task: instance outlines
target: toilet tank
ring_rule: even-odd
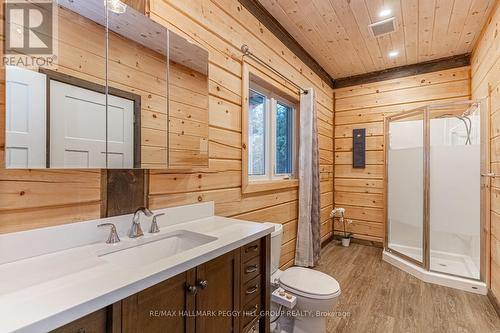
[[[281,247],[283,230],[283,226],[280,224],[270,223],[266,223],[266,225],[274,226],[275,229],[273,233],[272,231],[271,238],[271,275],[278,270],[280,261]]]

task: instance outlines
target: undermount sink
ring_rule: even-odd
[[[123,245],[119,244],[115,247],[105,250],[98,254],[100,258],[110,263],[122,266],[138,266],[150,264],[157,261],[217,240],[215,237],[185,230],[178,230],[161,235],[156,235],[151,237],[138,239],[134,244]]]

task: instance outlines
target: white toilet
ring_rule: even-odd
[[[280,258],[283,228],[281,224],[266,223],[275,227],[275,231],[271,235],[271,283],[273,290],[279,287],[283,288],[287,292],[297,297],[297,305],[292,309],[293,313],[303,313],[294,317],[293,333],[319,333],[326,332],[326,317],[325,312],[332,312],[337,299],[341,292],[339,283],[332,277],[324,273],[307,268],[297,267],[292,267],[282,271],[278,269]]]

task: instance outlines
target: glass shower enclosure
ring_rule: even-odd
[[[476,280],[483,280],[484,237],[482,232],[485,221],[486,190],[482,180],[481,174],[486,172],[487,153],[487,104],[485,99],[481,101],[468,101],[431,105],[386,117],[385,122],[386,166],[386,218],[387,222],[385,250],[430,272],[436,272]]]

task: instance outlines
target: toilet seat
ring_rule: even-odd
[[[280,286],[284,289],[296,295],[319,300],[324,299],[329,299],[337,297],[340,293],[340,285],[334,278],[324,273],[311,269],[300,267],[291,267],[284,271],[279,278],[280,280]]]

